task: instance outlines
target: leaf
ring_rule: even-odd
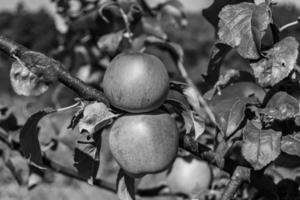
[[[260,170],[272,161],[273,161],[279,156],[280,152],[280,145],[281,133],[271,129],[263,130],[259,129],[252,124],[252,122],[248,122],[246,126],[243,131],[243,137],[242,154],[246,160],[250,163],[255,170]]]
[[[178,0],[172,0],[163,5],[161,10],[165,13],[167,14],[176,20],[177,23],[182,27],[183,27],[187,26],[188,22],[186,18],[185,10],[183,4]]]
[[[257,5],[250,3],[242,3],[235,5],[229,5],[224,7],[221,11],[219,15],[220,18],[218,36],[220,41],[232,47],[237,48],[238,53],[243,57],[249,59],[257,59],[260,57],[259,52],[261,44],[262,37],[263,37],[269,25],[272,21],[271,12],[269,6],[264,3]]]
[[[193,111],[188,107],[187,108],[186,104],[181,102],[176,99],[167,99],[166,102],[167,103],[171,104],[175,110],[175,112],[179,115],[184,123],[184,127],[186,135],[187,134],[191,134],[195,139],[196,140],[201,136],[205,129],[205,116],[199,116]]]
[[[121,31],[115,32],[104,35],[98,40],[97,45],[101,52],[106,53],[107,53],[110,55],[115,55],[117,52],[119,48],[121,42],[123,38],[124,31],[123,30]]]
[[[219,102],[214,108],[213,106],[213,111],[215,114],[217,121],[222,132],[225,134],[226,138],[230,137],[237,129],[239,127],[245,116],[246,102],[241,98],[232,98],[228,99],[224,99],[224,100]]]
[[[291,155],[295,155],[300,157],[300,133],[295,133],[297,134],[283,136],[281,142],[281,150],[286,153]]]
[[[268,118],[280,120],[286,120],[292,118],[294,118],[299,112],[299,104],[297,99],[290,95],[285,92],[279,91],[281,92],[278,92],[274,95],[271,98],[268,102],[266,106],[267,107],[258,111],[262,114],[267,116]]]
[[[298,54],[298,48],[299,44],[294,37],[287,37],[282,40],[274,45],[274,47],[265,52],[264,58],[263,58],[256,62],[250,64],[253,70],[255,78],[256,78],[261,86],[273,86],[278,83],[289,75],[296,65]]]
[[[44,93],[48,90],[48,85],[46,84],[44,79],[38,77],[27,69],[26,67],[21,65],[18,61],[14,61],[11,68],[10,73],[10,79],[12,87],[14,90],[18,95],[31,96],[36,96],[40,95]]]
[[[25,158],[29,159],[30,163],[39,168],[43,168],[44,166],[42,161],[42,157],[41,150],[38,138],[38,126],[37,128],[38,123],[42,118],[48,114],[55,112],[55,110],[51,108],[48,108],[31,115],[22,128],[20,134],[20,142],[21,148]]]
[[[101,147],[101,135],[98,131],[97,135],[96,132],[91,139],[88,134],[80,134],[80,138],[77,140],[77,144],[75,149],[74,160],[74,166],[77,170],[78,174],[85,179],[92,183],[94,178],[96,177],[97,173],[100,163],[99,159],[99,155]]]
[[[218,30],[219,16],[219,14],[223,7],[227,5],[240,4],[238,3],[246,2],[253,3],[253,0],[214,0],[214,2],[207,8],[202,11],[202,14],[206,19],[209,22],[214,26],[215,30]]]
[[[118,174],[117,181],[117,194],[120,200],[135,200],[135,182],[133,177],[128,176],[121,168]]]
[[[20,128],[20,126],[18,124],[17,119],[14,113],[12,108],[9,108],[5,106],[4,107],[0,107],[0,126],[3,130],[8,131],[14,131]]]
[[[48,84],[48,85],[57,81],[57,74],[56,70],[53,70],[57,67],[60,67],[61,64],[57,61],[48,57],[45,55],[41,53],[33,51],[27,51],[22,54],[20,59],[29,70],[37,76],[43,78],[46,84]]]
[[[101,129],[103,127],[113,122],[113,119],[117,117],[118,116],[117,114],[113,114],[105,104],[101,102],[92,102],[85,106],[83,113],[83,117],[80,119],[79,124],[79,131],[81,132],[86,131],[90,134],[92,134],[97,131]]]
[[[208,66],[207,70],[206,75],[204,75],[205,82],[210,86],[213,86],[217,82],[219,78],[220,70],[222,63],[223,60],[227,54],[232,48],[229,46],[225,44],[219,43],[221,42],[216,42],[212,48],[211,50],[209,63]]]
[[[148,35],[154,36],[164,41],[167,40],[168,37],[166,33],[165,33],[160,25],[157,20],[151,20],[148,18],[142,18],[141,23],[142,21],[143,31],[144,33]]]

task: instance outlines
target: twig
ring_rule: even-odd
[[[238,188],[241,184],[244,181],[248,181],[250,178],[250,169],[245,167],[239,166],[237,166],[233,173],[229,182],[222,195],[221,200],[229,200],[233,199],[233,197],[236,192]]]
[[[188,84],[193,88],[194,88],[197,93],[197,95],[200,105],[202,105],[207,115],[213,124],[217,126],[218,127],[215,117],[212,111],[198,89],[188,75],[188,74],[185,68],[182,63],[183,63],[181,59],[179,59],[179,61],[177,63],[178,68],[181,75]],[[200,112],[199,115],[201,115]]]
[[[297,25],[300,21],[300,17],[297,17],[299,18],[295,21],[294,21],[282,26],[282,27],[279,28],[280,33],[281,32],[290,27]]]

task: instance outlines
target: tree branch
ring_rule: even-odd
[[[0,49],[12,57],[19,58],[25,65],[30,71],[38,76],[42,76],[50,81],[57,80],[66,86],[74,91],[82,98],[86,100],[96,100],[104,103],[109,106],[109,102],[102,92],[92,87],[87,85],[79,79],[73,76],[67,71],[64,68],[63,64],[58,61],[48,57],[43,54],[37,52],[31,51],[27,49],[21,45],[13,41],[12,41],[5,37],[0,35]]]

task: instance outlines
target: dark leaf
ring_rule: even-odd
[[[22,128],[20,134],[20,142],[21,148],[25,158],[29,159],[30,162],[34,165],[38,167],[43,168],[43,166],[41,150],[38,138],[38,126],[37,128],[38,123],[42,118],[48,114],[55,112],[55,110],[51,108],[49,108],[38,112],[34,114],[27,120],[25,124]]]
[[[298,133],[291,135],[287,135],[283,137],[282,136],[281,145],[281,150],[286,153],[291,155],[295,155],[300,157],[300,133]]]
[[[252,122],[248,122],[246,126],[243,131],[243,137],[242,154],[246,160],[250,163],[255,170],[260,170],[272,161],[273,161],[279,156],[280,152],[280,145],[281,133],[271,129],[263,130],[259,129],[252,124]]]
[[[253,0],[214,0],[214,1],[211,5],[211,6],[207,8],[202,11],[203,16],[214,26],[216,31],[218,30],[219,17],[219,13],[222,9],[224,6],[229,5],[238,4],[244,2],[254,3]]]
[[[73,115],[70,123],[68,127],[66,128],[74,129],[76,127],[80,120],[81,119],[83,118],[83,109],[79,109],[79,111],[78,109],[74,115]]]
[[[99,155],[101,147],[101,136],[100,132],[94,133],[92,137],[90,139],[90,135],[85,132],[85,134],[80,134],[80,136],[77,142],[77,147],[75,148],[74,161],[74,166],[77,170],[78,174],[85,179],[92,183],[97,174],[98,169],[100,164],[99,159]]]
[[[261,59],[257,62],[251,64],[252,70],[253,68],[254,75],[258,81],[259,84],[263,86],[273,86],[278,83],[282,80],[287,77],[294,68],[295,67],[298,55],[298,48],[299,44],[294,37],[287,37],[282,40],[274,45],[274,47],[269,50],[265,52],[264,58]]]
[[[219,78],[220,70],[222,63],[223,60],[227,54],[232,48],[229,46],[218,42],[216,43],[215,43],[211,50],[209,63],[208,66],[207,71],[205,77],[204,75],[205,80],[209,86],[214,86],[216,82],[217,82]]]
[[[121,168],[118,174],[117,181],[117,194],[120,200],[135,200],[135,182],[133,177],[128,176]]]
[[[270,119],[285,120],[292,118],[294,118],[299,111],[299,104],[297,99],[290,95],[285,92],[279,92],[274,95],[271,98],[268,102],[266,106],[266,108],[260,110],[260,113],[264,115]]]
[[[17,119],[12,109],[5,106],[1,107],[0,108],[0,127],[6,131],[14,131],[20,128],[20,126],[18,124]]]
[[[198,116],[195,112],[191,110],[189,106],[186,106],[186,104],[179,101],[175,99],[167,99],[166,103],[168,103],[174,106],[175,111],[182,117],[184,124],[185,133],[190,134],[194,136],[195,140],[197,140],[197,138],[201,136],[205,129],[205,116]],[[204,114],[204,110],[202,113]]]
[[[272,22],[271,13],[269,6],[263,3],[259,5],[256,5],[252,3],[241,3],[236,5],[228,5],[223,8],[219,15],[220,18],[218,36],[221,42],[229,45],[229,46],[237,48],[238,53],[243,57],[249,59],[258,59],[260,56],[259,52],[261,44],[261,40],[265,33],[270,23]]]

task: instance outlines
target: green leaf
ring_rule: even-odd
[[[220,72],[220,70],[223,60],[227,54],[232,48],[229,46],[225,44],[218,42],[216,42],[212,48],[211,50],[209,63],[208,66],[207,71],[205,76],[204,74],[205,82],[210,86],[214,86],[215,84],[218,80]]]
[[[243,57],[249,59],[258,59],[260,56],[259,52],[261,45],[261,41],[270,23],[272,22],[271,13],[269,6],[263,3],[259,5],[256,5],[252,3],[242,3],[235,5],[231,5],[225,6],[222,10],[219,15],[220,18],[218,36],[220,41],[232,47],[237,48],[238,53]]]
[[[21,148],[25,158],[29,159],[30,162],[37,167],[42,168],[44,167],[42,160],[42,157],[41,150],[38,138],[38,128],[37,126],[39,122],[42,118],[48,114],[55,112],[55,110],[51,108],[49,108],[38,112],[34,114],[27,120],[25,124],[22,128],[20,134],[20,142]]]
[[[218,30],[219,16],[220,11],[221,11],[224,6],[229,5],[238,4],[244,2],[254,3],[253,0],[214,0],[214,2],[207,8],[202,11],[203,16],[205,17],[207,21],[208,21],[214,26],[215,30]]]
[[[215,114],[217,121],[222,132],[225,134],[226,138],[231,136],[237,129],[239,127],[245,116],[246,102],[241,98],[232,98],[228,99],[224,99],[223,101],[219,101],[217,105],[213,107],[213,111]]]
[[[243,131],[243,137],[242,154],[246,160],[250,163],[255,170],[260,170],[272,161],[273,161],[279,156],[280,152],[280,145],[281,133],[271,129],[263,130],[259,129],[252,124],[252,122],[248,122],[246,126]]]
[[[118,174],[117,181],[117,194],[120,200],[135,200],[135,182],[133,177],[128,176],[121,168]]]
[[[279,92],[274,95],[271,98],[268,102],[266,106],[266,108],[260,110],[260,113],[266,116],[270,119],[285,120],[295,117],[298,112],[299,114],[299,104],[297,99],[290,95],[285,92]]]
[[[112,113],[108,107],[104,104],[100,102],[90,102],[89,104],[85,106],[83,113],[83,117],[80,119],[79,124],[79,131],[81,132],[86,131],[90,134],[92,134],[97,131],[101,129],[102,127],[112,123],[114,118],[115,118],[120,115]]]
[[[300,133],[298,133],[291,135],[287,135],[282,138],[281,143],[281,150],[286,153],[291,155],[295,155],[300,157]]]
[[[282,40],[274,45],[274,47],[265,52],[264,58],[263,58],[256,62],[250,64],[253,70],[255,76],[261,86],[273,86],[278,83],[282,80],[287,77],[294,68],[295,67],[298,55],[298,48],[299,44],[294,37],[287,37]]]
[[[101,147],[101,136],[100,132],[93,134],[93,135],[92,139],[85,131],[85,134],[80,134],[80,136],[78,140],[77,139],[77,144],[75,149],[74,160],[74,166],[77,170],[78,174],[86,180],[92,183],[96,176],[100,163],[99,159],[99,155]]]

